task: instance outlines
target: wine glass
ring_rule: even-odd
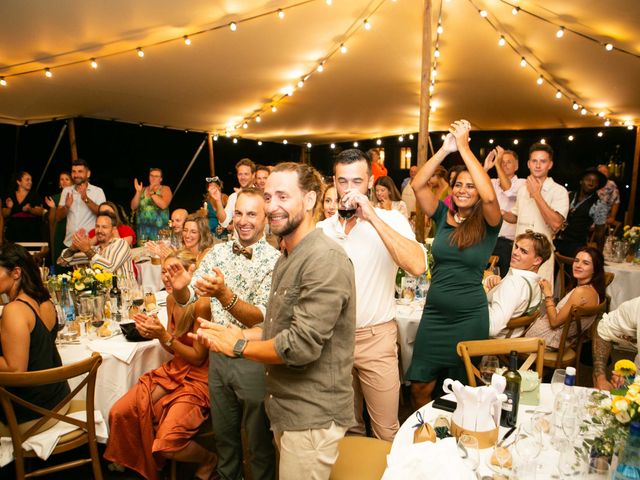
[[[582,473],[585,466],[585,460],[571,442],[567,441],[562,443],[559,447],[560,454],[558,462],[558,470],[563,478],[573,477],[574,478],[582,478]]]
[[[578,405],[573,404],[566,407],[562,415],[561,422],[562,429],[565,436],[566,436],[570,443],[572,444],[579,429],[581,417],[580,413],[580,409]]]
[[[510,452],[507,447],[499,446],[498,442],[494,447],[494,455],[499,465],[500,469],[500,474],[503,475],[505,470],[505,466],[512,457]]]
[[[542,449],[542,445],[540,436],[534,433],[527,432],[527,431],[523,423],[518,428],[515,443],[515,448],[518,455],[518,463],[525,468],[533,462],[535,462],[537,457]]]
[[[344,197],[340,197],[338,204],[338,213],[342,218],[346,219],[350,219],[356,212],[357,206],[353,201],[345,201]]]
[[[566,369],[556,369],[553,374],[551,382],[551,388],[554,395],[555,396],[562,390],[566,374]]]
[[[458,454],[469,468],[475,473],[479,465],[479,449],[478,440],[474,437],[463,433],[459,438],[457,444],[457,448]]]
[[[493,275],[500,276],[501,270],[500,272],[500,267],[496,265],[492,267],[492,271]]]
[[[481,376],[482,381],[487,385],[491,385],[492,376],[496,371],[499,367],[499,359],[495,356],[484,356],[481,361],[479,369]]]
[[[600,479],[604,480],[609,478],[611,465],[606,457],[595,457],[590,459],[588,467],[588,478],[593,480]]]
[[[550,446],[550,436],[552,423],[550,414],[546,412],[534,412],[530,421],[530,432],[538,437],[543,449],[546,449],[549,444]]]

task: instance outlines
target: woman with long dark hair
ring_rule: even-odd
[[[374,182],[374,189],[377,207],[387,210],[396,210],[403,214],[405,217],[409,217],[408,211],[405,202],[401,200],[401,195],[391,178],[387,176],[381,176]]]
[[[24,247],[8,242],[0,248],[0,293],[8,295],[10,302],[4,307],[0,321],[0,371],[9,372],[27,372],[43,370],[61,366],[62,362],[55,344],[58,328],[56,310],[42,281],[39,270],[29,253]],[[70,390],[66,381],[32,388],[14,388],[10,389],[14,394],[29,402],[49,409],[55,407]],[[17,405],[14,406],[19,424],[39,418],[37,413]],[[0,421],[6,421],[3,411],[0,409]],[[0,422],[0,435],[8,434],[2,430],[4,425]]]
[[[417,334],[412,361],[406,377],[412,381],[412,396],[418,407],[429,402],[437,380],[449,377],[462,380],[466,379],[464,367],[455,351],[458,341],[485,339],[489,337],[489,320],[486,294],[482,286],[483,271],[494,247],[501,224],[501,213],[490,179],[480,163],[471,151],[468,143],[470,126],[469,122],[461,120],[453,123],[443,145],[417,173],[411,184],[422,209],[437,225],[436,234],[432,248],[434,263],[431,287]],[[435,195],[428,182],[446,156],[455,151],[459,152],[466,167],[458,174],[452,189],[453,212]]]
[[[15,176],[15,190],[5,199],[2,213],[5,218],[6,225],[5,238],[15,242],[33,242],[42,241],[43,236],[42,227],[43,227],[42,216],[45,210],[42,206],[42,200],[32,188],[33,178],[27,171],[20,171]]]
[[[525,334],[526,337],[535,337],[544,338],[547,350],[555,350],[559,348],[563,327],[567,320],[572,306],[595,307],[604,300],[606,287],[605,283],[604,258],[600,250],[592,247],[582,247],[577,251],[572,268],[572,288],[556,305],[554,299],[551,285],[548,281],[543,279],[540,283],[545,299],[545,310],[542,316],[538,318]],[[595,319],[595,316],[581,319],[581,330],[588,329]],[[577,333],[577,327],[571,326],[567,340],[571,340]]]

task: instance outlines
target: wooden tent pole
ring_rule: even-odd
[[[634,153],[632,172],[631,187],[627,213],[625,217],[625,224],[632,225],[634,224],[634,212],[638,183],[638,177],[640,173],[640,127],[636,126],[636,139]]]
[[[429,90],[431,67],[431,45],[432,41],[431,0],[424,0],[423,21],[422,54],[421,83],[420,90],[420,109],[418,141],[417,164],[419,168],[426,163],[428,154],[429,128],[430,97]],[[419,242],[424,242],[425,227],[424,216],[421,207],[416,203],[416,216],[415,220],[416,238]]]
[[[215,167],[214,156],[213,143],[212,136],[211,134],[207,134],[207,140],[209,159],[210,174],[212,177],[215,176]]]
[[[77,160],[78,158],[76,139],[75,124],[74,118],[70,118],[68,121],[69,138],[70,144],[71,154],[71,158],[72,162]]]

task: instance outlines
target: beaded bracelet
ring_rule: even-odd
[[[228,311],[232,309],[236,304],[238,300],[238,295],[236,294],[234,294],[229,304],[225,306],[222,306],[223,310]]]

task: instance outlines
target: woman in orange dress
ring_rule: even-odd
[[[164,328],[156,316],[135,315],[136,327],[143,337],[158,340],[165,349],[174,355],[172,359],[140,377],[139,382],[112,406],[109,416],[110,435],[104,457],[117,465],[130,468],[149,480],[157,480],[166,459],[200,464],[196,472],[196,478],[208,479],[215,468],[216,456],[192,440],[204,422],[209,420],[210,405],[208,383],[208,352],[205,347],[189,338],[188,333],[197,331],[198,325],[196,317],[210,318],[210,299],[203,298],[186,308],[179,306],[171,294],[171,288],[165,275],[167,266],[178,261],[187,269],[195,264],[196,257],[193,253],[183,250],[167,256],[163,266],[163,280],[169,294],[167,298],[168,329]]]

